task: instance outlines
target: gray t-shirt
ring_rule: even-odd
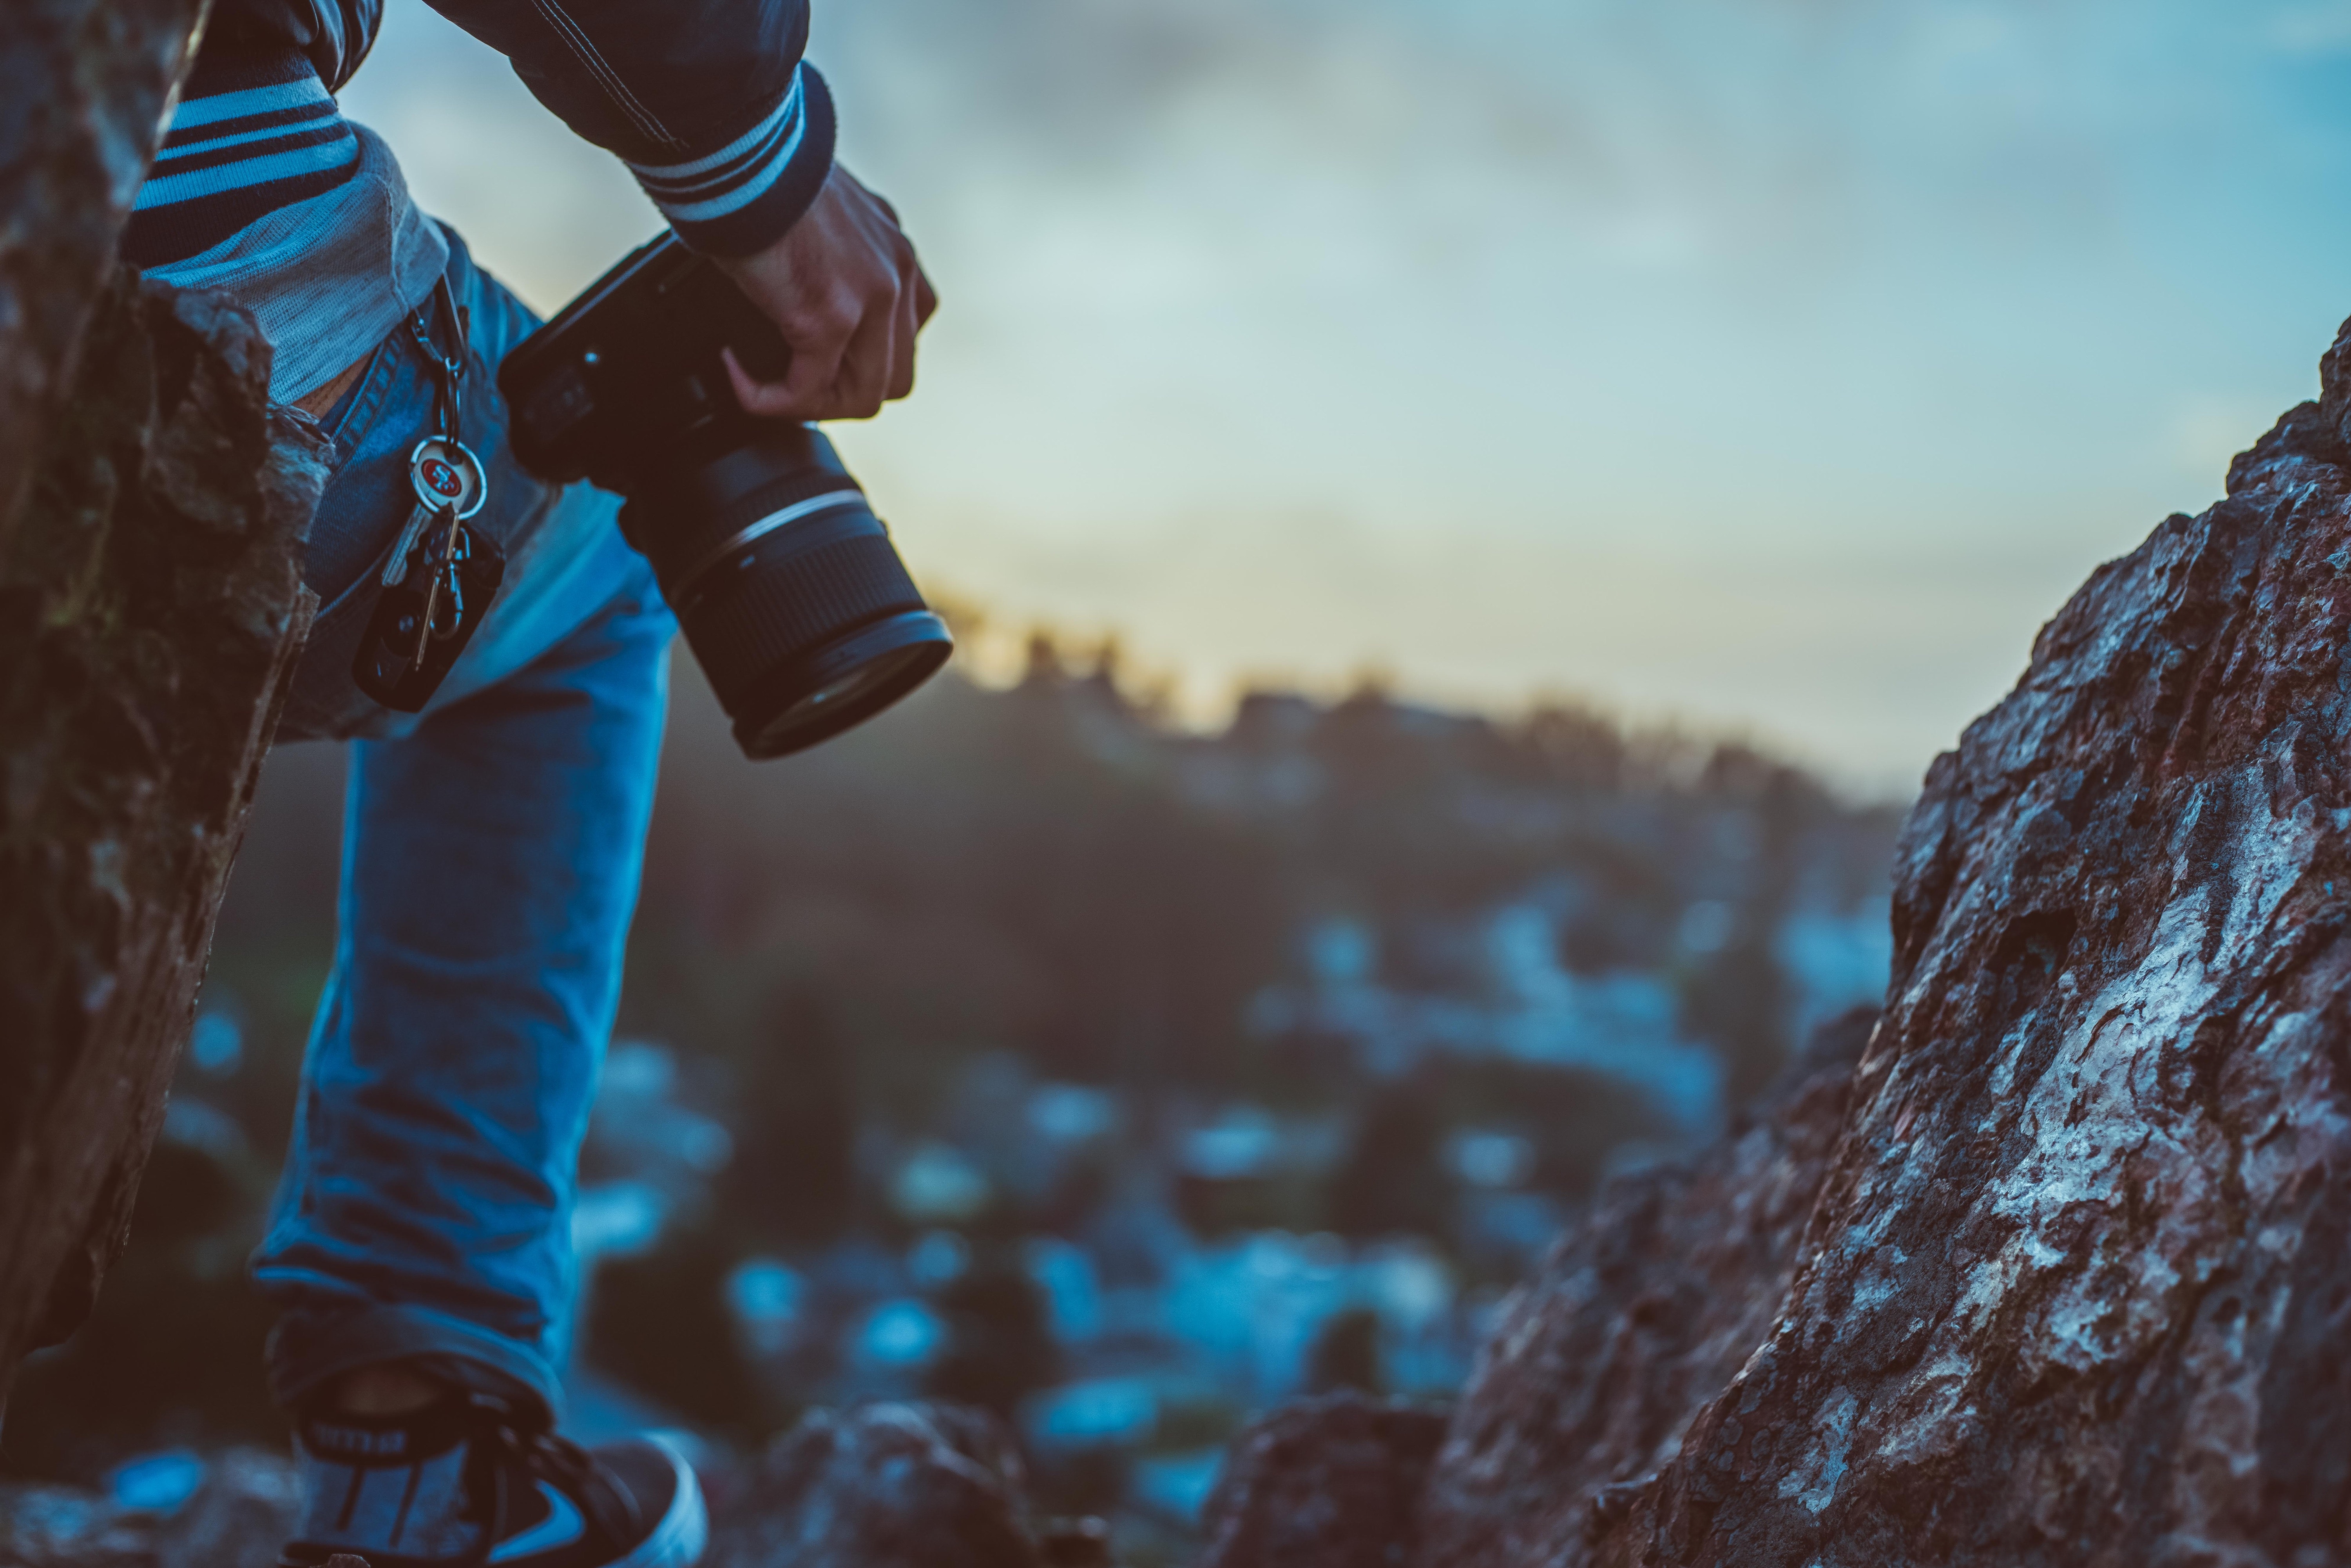
[[[274,350],[270,395],[279,402],[293,402],[363,358],[430,295],[449,257],[448,245],[438,226],[415,208],[392,152],[373,131],[354,124],[360,152],[354,175],[330,190],[263,215],[205,252],[151,267],[147,275],[183,287],[223,289],[253,311]]]

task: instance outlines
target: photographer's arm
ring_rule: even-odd
[[[754,413],[804,420],[867,417],[912,389],[915,335],[935,307],[935,297],[891,208],[832,162],[834,123],[831,95],[820,75],[799,62],[809,30],[807,0],[429,0],[440,12],[507,56],[522,80],[576,132],[621,156],[684,242],[716,259],[777,324],[794,352],[787,379],[763,386],[735,371],[738,399]]]

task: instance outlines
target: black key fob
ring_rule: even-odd
[[[400,712],[418,712],[429,701],[473,636],[502,582],[506,559],[496,543],[454,521],[428,529],[411,554],[409,568],[398,582],[385,587],[360,641],[351,674],[360,689],[377,703]],[[451,544],[444,529],[455,527],[457,538]]]

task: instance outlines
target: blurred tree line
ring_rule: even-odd
[[[1018,684],[991,690],[949,674],[885,717],[809,755],[759,767],[744,762],[690,660],[682,657],[619,1033],[670,1042],[701,1103],[722,1109],[733,1155],[653,1256],[610,1262],[599,1272],[589,1353],[601,1364],[714,1427],[751,1437],[790,1413],[729,1351],[726,1283],[741,1258],[872,1237],[903,1248],[919,1227],[893,1209],[875,1151],[933,1134],[987,1144],[970,1099],[976,1063],[1015,1058],[1032,1079],[1116,1092],[1139,1146],[1166,1120],[1236,1102],[1332,1117],[1344,1134],[1329,1175],[1305,1186],[1218,1184],[1179,1203],[1196,1231],[1273,1224],[1355,1236],[1447,1231],[1450,1130],[1501,1115],[1543,1129],[1532,1183],[1570,1201],[1596,1181],[1611,1148],[1652,1120],[1619,1084],[1499,1061],[1428,1062],[1401,1079],[1366,1072],[1345,1041],[1252,1023],[1257,998],[1311,975],[1315,933],[1342,918],[1378,933],[1374,977],[1400,991],[1450,995],[1489,984],[1474,935],[1484,912],[1545,887],[1564,972],[1664,976],[1682,1032],[1719,1051],[1735,1100],[1768,1081],[1790,1051],[1794,1003],[1777,935],[1796,905],[1862,910],[1883,891],[1896,811],[1842,801],[1813,777],[1741,745],[1621,724],[1568,703],[1504,720],[1417,708],[1370,683],[1338,702],[1256,692],[1219,733],[1190,734],[1123,688],[1114,657],[1075,658],[1040,637]],[[6,1469],[81,1476],[142,1447],[277,1435],[256,1362],[266,1322],[240,1280],[284,1137],[308,1014],[331,956],[342,778],[336,749],[290,747],[274,758],[222,920],[205,1004],[215,1051],[183,1071],[183,1113],[150,1173],[130,1254],[88,1332],[28,1371],[0,1445]],[[1115,1195],[1116,1161],[1076,1159],[1038,1191],[1001,1192],[960,1224],[971,1258],[935,1300],[952,1333],[931,1385],[1003,1406],[1051,1375],[1053,1353],[1018,1256],[1022,1236],[1078,1230]],[[1353,1320],[1316,1363],[1326,1382],[1365,1355]]]

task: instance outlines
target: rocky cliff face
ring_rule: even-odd
[[[1715,1565],[2196,1564],[2317,1568],[2351,1561],[2351,332],[2325,357],[2323,401],[2296,409],[2231,470],[2228,498],[2200,517],[2169,518],[2134,553],[2102,569],[2041,634],[2019,687],[1934,766],[1906,831],[1896,881],[1896,971],[1786,1289],[1771,1291],[1765,1245],[1750,1288],[1774,1302],[1729,1379],[1677,1437],[1614,1378],[1671,1382],[1691,1360],[1647,1371],[1621,1346],[1646,1332],[1642,1298],[1594,1338],[1572,1271],[1614,1243],[1604,1235],[1570,1248],[1511,1322],[1458,1418],[1429,1493],[1434,1563]],[[1517,1336],[1599,1353],[1531,1359]],[[1653,1431],[1662,1465],[1649,1479],[1628,1476]],[[1620,1427],[1582,1412],[1635,1411]]]
[[[0,26],[0,755],[6,762],[0,799],[0,1408],[20,1354],[72,1329],[120,1243],[202,971],[216,907],[310,608],[298,575],[299,540],[325,474],[313,436],[267,407],[268,347],[248,316],[219,301],[143,284],[113,263],[114,248],[205,10],[205,0],[10,0]]]
[[[1865,1009],[1824,1028],[1782,1088],[1722,1145],[1689,1165],[1660,1167],[1612,1183],[1586,1219],[1562,1238],[1535,1278],[1510,1297],[1454,1418],[1421,1505],[1419,1563],[1454,1568],[1523,1563],[1578,1568],[1593,1560],[1590,1543],[1615,1523],[1677,1452],[1691,1416],[1726,1385],[1771,1328],[1844,1124],[1854,1067],[1876,1017]]]
[[[23,1350],[61,1338],[81,1320],[123,1239],[172,1070],[188,1030],[216,911],[314,601],[299,579],[300,542],[327,472],[317,435],[266,402],[269,349],[250,316],[217,298],[142,282],[126,270],[100,290],[84,333],[72,395],[59,407],[0,561],[0,1399]]]
[[[119,235],[153,152],[164,107],[184,66],[189,41],[205,11],[205,0],[9,0],[0,33],[0,555],[6,554],[15,514],[40,461],[57,407],[70,393],[86,331]]]
[[[2294,410],[2230,472],[2228,498],[2199,517],[2170,517],[2132,555],[2102,568],[2043,632],[2019,687],[1935,764],[1904,835],[1894,911],[1897,956],[1886,1011],[1850,1076],[1829,1067],[1770,1105],[1756,1124],[1688,1169],[1618,1183],[1511,1303],[1451,1425],[1410,1525],[1413,1560],[1432,1568],[1890,1568],[1905,1564],[2323,1568],[2351,1556],[2351,327],[2323,361],[2323,399]],[[1374,1562],[1358,1545],[1291,1557],[1297,1568]],[[1226,1490],[1228,1511],[1275,1488]],[[1293,1477],[1321,1461],[1289,1452]]]
[[[1233,1447],[1206,1511],[1210,1529],[1198,1568],[1282,1568],[1292,1563],[1320,1568],[1397,1568],[1412,1561],[1418,1541],[1419,1500],[1446,1426],[1442,1413],[1372,1401],[1353,1391],[1294,1402],[1253,1425]]]

